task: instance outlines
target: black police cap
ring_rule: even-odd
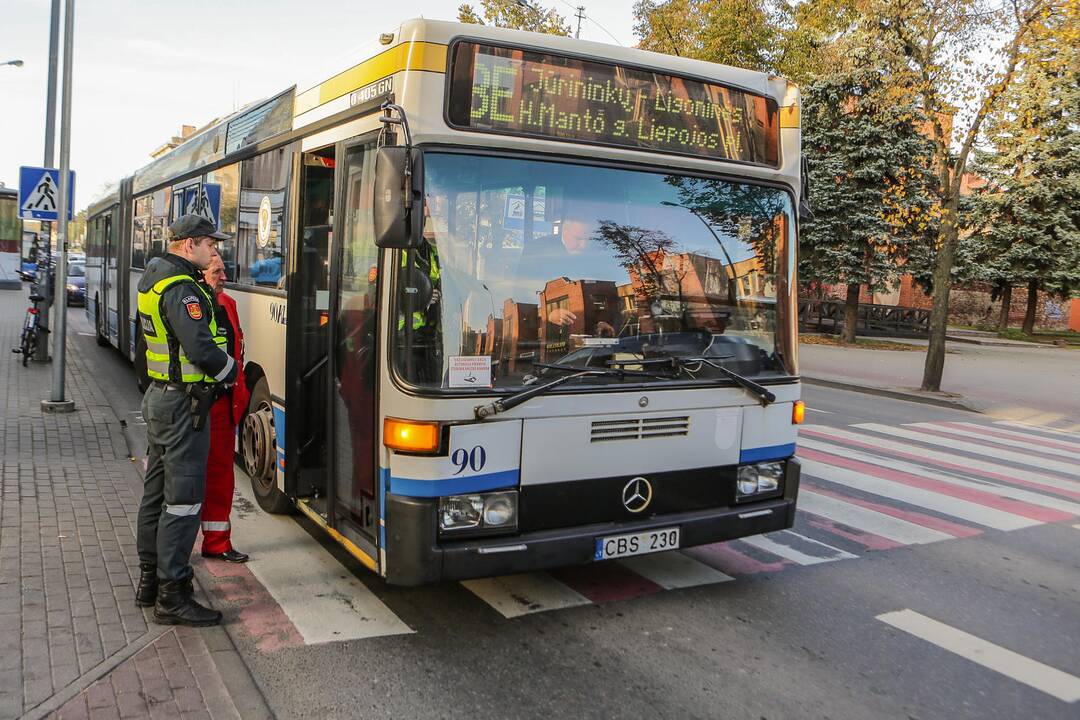
[[[190,238],[206,236],[218,240],[226,240],[232,236],[218,232],[213,222],[199,214],[190,213],[181,216],[169,226],[170,238],[174,241]]]

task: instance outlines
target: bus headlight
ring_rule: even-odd
[[[440,530],[453,530],[475,528],[480,525],[484,504],[482,496],[478,495],[466,495],[462,496],[451,496],[440,498],[439,508]]]
[[[440,497],[438,511],[440,532],[456,533],[460,531],[511,531],[517,528],[517,491],[501,491],[488,493]]]
[[[484,501],[483,520],[485,526],[494,527],[499,527],[511,524],[516,524],[516,509],[515,494],[505,493],[495,493],[487,496]]]
[[[776,492],[779,488],[785,471],[785,465],[784,461],[778,461],[738,467],[736,486],[736,500],[740,501]]]

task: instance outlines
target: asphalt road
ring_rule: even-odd
[[[803,446],[805,507],[791,533],[658,556],[653,564],[597,566],[476,585],[453,583],[416,589],[387,587],[303,519],[266,517],[239,494],[234,517],[236,545],[254,555],[249,568],[198,566],[198,578],[227,616],[228,630],[269,705],[279,717],[474,718],[1072,718],[1080,716],[1080,437],[993,423],[985,416],[807,385],[808,418]],[[76,352],[94,354],[119,416],[137,408],[139,398],[125,361],[80,333]],[[74,312],[71,332],[88,332],[80,313]]]

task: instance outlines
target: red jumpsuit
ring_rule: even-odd
[[[209,416],[210,426],[210,449],[207,465],[205,495],[201,515],[201,526],[203,537],[202,554],[219,554],[232,549],[230,515],[234,490],[234,455],[236,427],[246,411],[249,398],[249,392],[244,381],[243,366],[244,341],[238,318],[235,301],[223,291],[216,298],[219,305],[224,311],[228,329],[228,352],[238,363],[240,371],[232,388],[212,405]]]

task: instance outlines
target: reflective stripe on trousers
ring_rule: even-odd
[[[198,515],[201,511],[202,503],[195,503],[197,504],[179,505],[165,505],[165,511],[166,513],[178,516],[187,516]]]
[[[231,525],[229,521],[203,521],[201,524],[201,529],[205,532],[223,532],[231,529]]]

